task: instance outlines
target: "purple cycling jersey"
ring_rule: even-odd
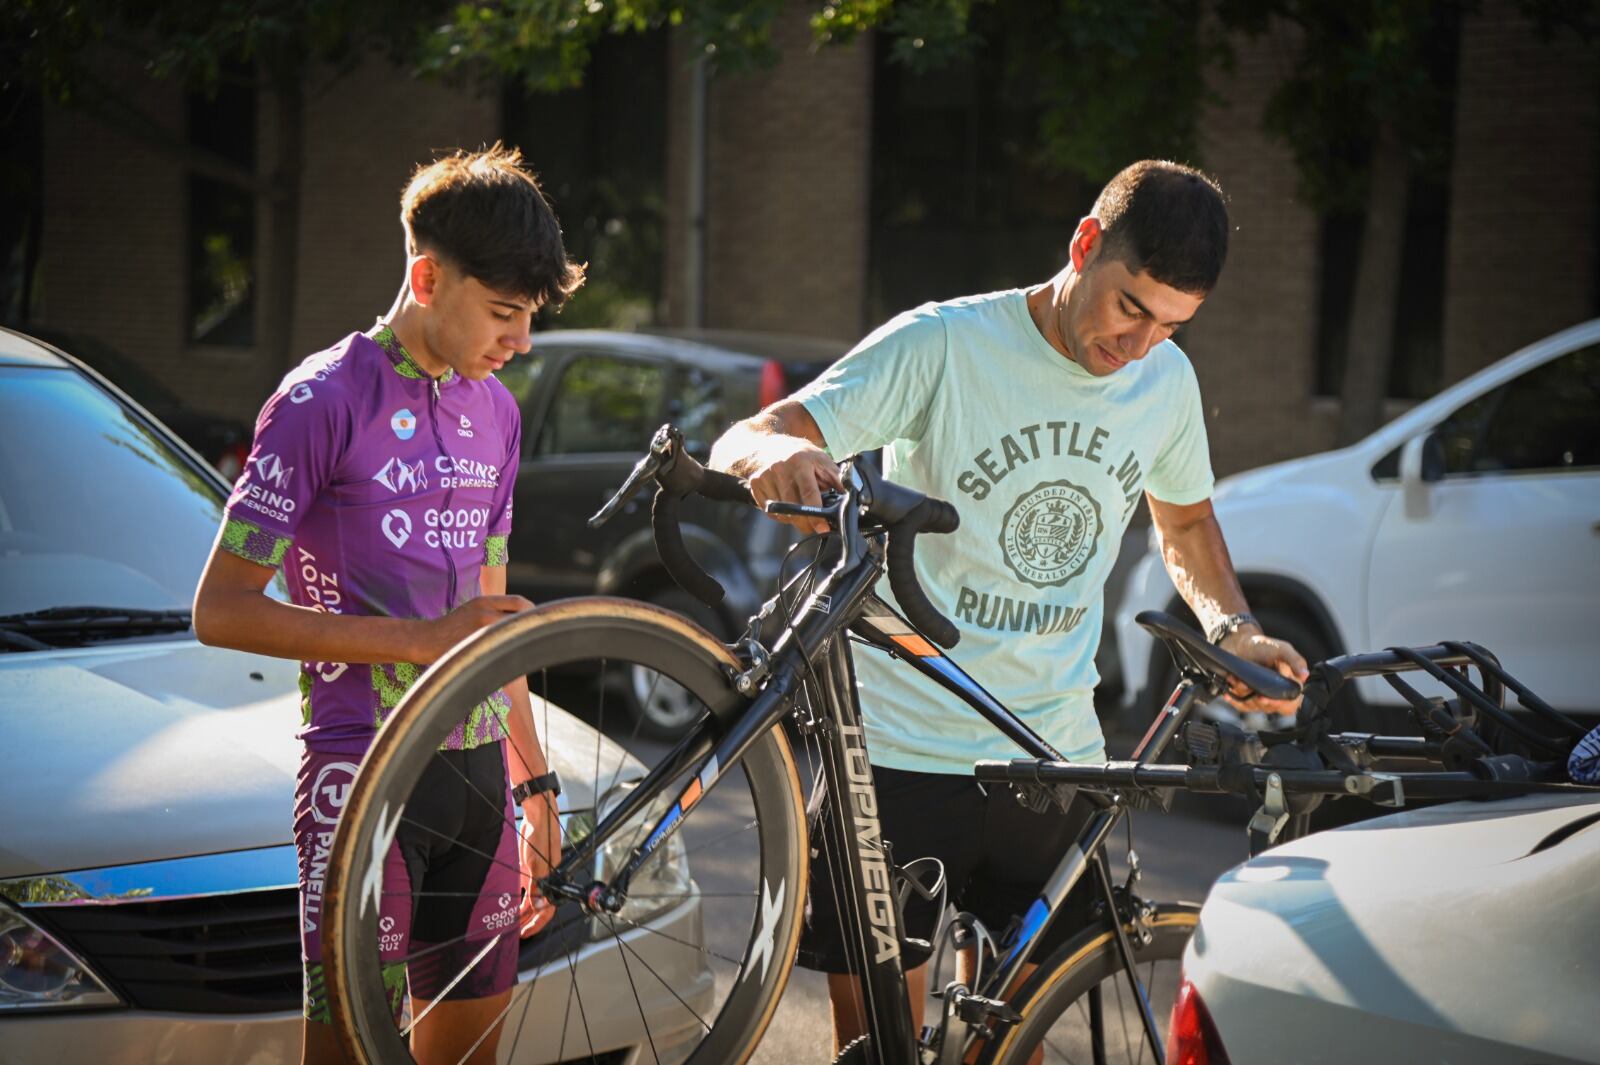
[[[480,568],[506,564],[520,433],[519,409],[506,388],[493,378],[475,382],[448,371],[437,380],[423,373],[386,324],[369,334],[356,333],[301,363],[285,377],[258,417],[252,451],[228,501],[221,547],[252,562],[283,569],[294,604],[334,614],[435,619],[479,594]],[[304,661],[301,668],[303,727],[298,736],[314,750],[359,754],[424,668],[413,663],[358,664]],[[503,738],[509,699],[498,691],[477,706],[443,746],[448,749],[471,748]]]

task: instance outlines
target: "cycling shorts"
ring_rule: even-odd
[[[501,939],[445,997],[451,1000],[490,997],[510,989],[515,981],[519,939],[518,916],[520,893],[516,839],[502,742],[465,750],[440,750],[420,779],[386,859],[379,920],[379,943],[385,981],[399,1017],[407,987],[414,999],[433,1000],[498,934]],[[297,779],[295,813],[306,1018],[326,1023],[330,1018],[322,962],[322,936],[327,904],[323,892],[334,831],[359,764],[345,754],[305,749]]]
[[[1035,813],[1021,806],[1010,789],[1002,785],[981,785],[970,775],[924,773],[872,766],[882,837],[892,848],[892,861],[903,868],[919,857],[931,856],[943,863],[949,905],[977,916],[997,941],[1013,919],[1025,912],[1085,825],[1090,812],[1086,803],[1075,803],[1070,813]],[[809,969],[841,974],[853,969],[839,914],[842,888],[834,886],[830,848],[822,846],[814,818],[806,924],[798,951],[798,963]],[[1030,956],[1037,963],[1089,923],[1094,894],[1090,879],[1080,880]],[[908,896],[901,925],[902,963],[908,971],[929,960],[928,950],[905,943],[907,937],[930,941],[940,917],[936,905],[912,891]],[[828,797],[815,812],[820,817]]]

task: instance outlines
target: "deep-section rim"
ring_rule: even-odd
[[[1059,984],[1072,978],[1086,966],[1097,962],[1100,954],[1108,948],[1115,954],[1114,933],[1109,927],[1096,927],[1084,930],[1049,956],[1009,1003],[1023,1014],[1023,1020],[1006,1031],[1001,1039],[986,1049],[979,1058],[980,1065],[998,1065],[1009,1060],[1034,1005],[1048,997]],[[1148,923],[1156,932],[1184,931],[1184,944],[1188,942],[1199,922],[1200,907],[1192,902],[1154,903],[1157,913]],[[1135,930],[1130,923],[1123,927],[1131,936]]]
[[[496,662],[528,654],[530,642],[547,639],[560,641],[589,638],[596,629],[627,629],[676,652],[672,673],[703,696],[726,691],[724,710],[742,701],[727,680],[738,664],[726,647],[692,621],[653,605],[629,599],[590,597],[562,601],[512,616],[463,640],[421,676],[377,735],[350,790],[330,857],[324,963],[334,1024],[346,1049],[358,1062],[368,1060],[357,1031],[373,1031],[358,1009],[349,1009],[341,990],[348,984],[340,945],[350,936],[356,956],[377,952],[370,925],[351,920],[355,910],[342,902],[359,885],[378,797],[370,786],[372,766],[399,761],[403,778],[407,761],[426,762],[437,743],[412,743],[411,734],[426,727],[417,708],[440,707],[431,717],[450,719],[450,704],[470,704],[485,685],[474,677],[493,672]],[[724,1025],[728,1007],[744,987],[743,969],[711,1032],[689,1061],[743,1063],[761,1040],[786,986],[798,946],[808,870],[803,802],[797,763],[783,730],[775,728],[759,739],[743,759],[753,798],[758,792],[756,776],[770,774],[782,792],[774,797],[773,819],[762,812],[760,834],[764,849],[769,831],[778,845],[773,861],[793,889],[787,893],[779,926],[774,931],[771,973],[757,988],[758,1014],[741,1025]],[[378,1028],[394,1041],[396,1051],[405,1052],[391,1026]],[[573,657],[595,657],[590,650]]]

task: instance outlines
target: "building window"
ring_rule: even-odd
[[[1443,384],[1443,351],[1444,291],[1450,197],[1448,182],[1421,178],[1412,180],[1408,191],[1391,351],[1385,396],[1416,401],[1433,395]],[[1360,215],[1330,214],[1323,218],[1320,244],[1322,264],[1316,373],[1316,395],[1338,397],[1342,390],[1348,331],[1364,224]]]
[[[920,72],[892,60],[889,36],[880,33],[875,45],[871,230],[868,319],[875,323],[925,301],[1032,284],[1057,272],[1065,262],[1076,223],[1092,206],[1098,187],[1047,165],[1039,148],[1041,110],[1029,67],[1022,60],[1023,45],[1006,32],[1004,21],[974,10],[974,31],[986,42],[967,57],[935,70]]]
[[[210,177],[193,174],[188,178],[188,284],[187,337],[193,343],[232,347],[251,347],[256,341],[256,197],[252,192]],[[253,171],[256,165],[256,93],[252,87],[224,83],[212,96],[191,95],[188,102],[188,133],[190,143]]]
[[[558,92],[531,92],[518,83],[508,85],[502,97],[503,137],[508,144],[520,147],[527,165],[534,170],[562,225],[564,244],[571,260],[589,264],[585,284],[556,316],[551,311],[541,315],[540,326],[630,328],[655,322],[663,288],[668,60],[668,31],[654,31],[605,36],[595,44],[582,86]]]

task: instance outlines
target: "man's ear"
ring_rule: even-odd
[[[408,266],[408,282],[413,300],[421,306],[427,306],[432,302],[439,280],[440,269],[436,260],[424,253],[413,257]]]
[[[1091,215],[1081,219],[1074,233],[1070,246],[1070,254],[1074,270],[1081,272],[1093,258],[1100,245],[1103,230],[1098,220]]]

